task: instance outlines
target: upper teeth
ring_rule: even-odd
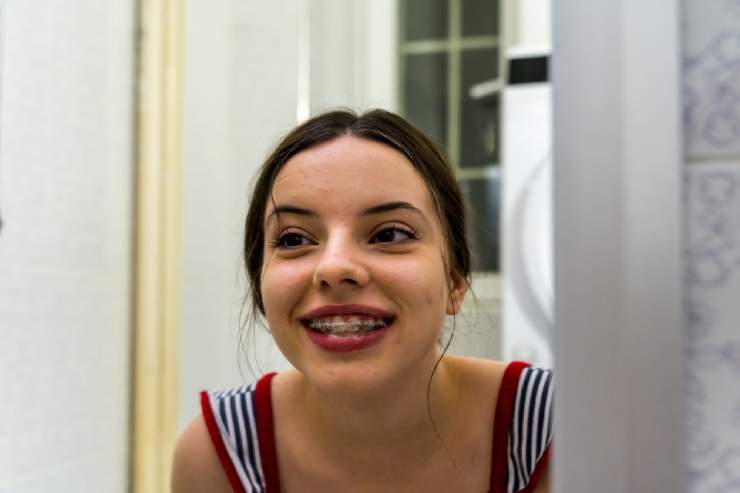
[[[325,332],[357,332],[361,330],[365,330],[385,326],[386,322],[381,318],[375,318],[367,316],[338,316],[316,318],[309,321],[309,326],[313,329]]]

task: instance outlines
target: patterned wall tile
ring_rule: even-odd
[[[690,158],[727,157],[740,155],[740,0],[684,0],[683,50],[683,64],[684,78],[683,99],[686,149]]]
[[[740,164],[735,162],[688,166],[685,177],[686,249],[686,299],[685,306],[687,319],[685,381],[687,409],[687,443],[686,468],[689,492],[726,493],[740,492]]]

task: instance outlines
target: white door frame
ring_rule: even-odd
[[[683,325],[681,291],[682,212],[680,207],[682,152],[680,98],[680,5],[678,1],[602,0],[559,0],[553,7],[555,306],[554,354],[558,377],[558,392],[556,397],[555,492],[597,492],[602,493],[682,491],[682,341]]]

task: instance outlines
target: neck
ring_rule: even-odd
[[[357,443],[363,443],[362,451],[370,458],[389,450],[430,451],[435,454],[442,447],[439,434],[444,437],[453,413],[457,387],[454,374],[443,357],[430,380],[436,359],[436,355],[423,370],[402,378],[397,378],[386,385],[370,390],[354,390],[341,392],[333,392],[321,389],[304,380],[303,391],[304,409],[318,440],[324,441],[330,450],[335,450],[341,458],[347,449],[353,449],[352,458],[357,459]]]

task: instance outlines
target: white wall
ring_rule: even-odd
[[[310,0],[310,23],[309,27],[310,57],[310,104],[311,114],[338,106],[348,106],[359,111],[377,107],[394,110],[398,99],[397,78],[397,25],[398,9],[397,0]]]
[[[181,427],[199,413],[197,394],[198,390],[233,387],[255,379],[246,362],[247,355],[239,348],[240,312],[246,293],[241,254],[243,227],[253,176],[273,145],[297,122],[299,21],[303,0],[283,0],[267,2],[220,0],[190,0],[187,5],[186,23],[183,248],[180,419]],[[260,367],[254,369],[256,375],[283,367],[287,364],[272,343],[271,337],[261,327],[252,332],[258,340],[247,339],[244,346],[253,361],[255,353]]]
[[[560,0],[554,10],[553,76],[554,100],[555,365],[559,376],[555,407],[555,492],[571,493],[676,492],[683,491],[683,404],[681,256],[681,124],[679,100],[679,9],[676,1],[604,0]]]
[[[550,51],[552,38],[552,0],[502,0],[506,24],[504,30],[507,45],[514,47],[524,47],[542,51]]]
[[[0,125],[0,210],[5,224],[0,235],[0,380],[4,403],[0,407],[0,491],[13,493],[102,491],[123,492],[128,491],[129,415],[132,160],[132,98],[133,92],[134,2],[38,1],[4,1],[0,15],[1,74]]]

